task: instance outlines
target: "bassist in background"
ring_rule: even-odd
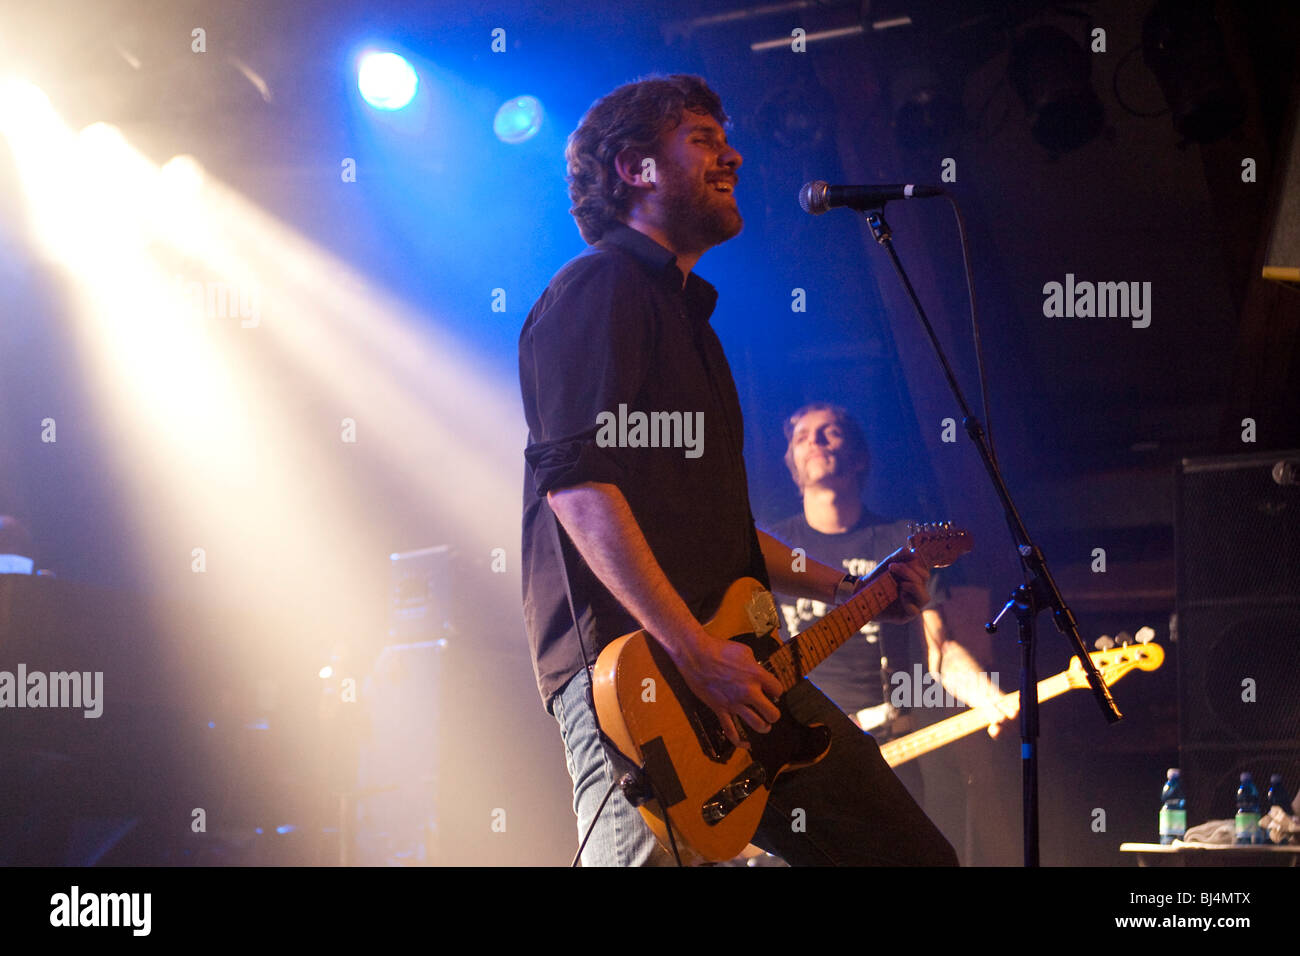
[[[521,390],[528,428],[522,546],[524,617],[541,698],[562,729],[580,835],[587,831],[608,788],[624,770],[599,736],[588,671],[605,644],[644,627],[670,657],[690,690],[715,713],[732,744],[738,743],[737,721],[763,734],[781,714],[770,697],[782,686],[745,645],[713,638],[703,627],[728,586],[741,577],[828,602],[859,585],[837,570],[811,561],[803,573],[793,574],[788,547],[754,528],[744,464],[739,398],[719,342],[709,323],[718,292],[692,270],[703,252],[739,234],[743,222],[734,196],[742,159],[726,138],[727,117],[716,94],[697,76],[647,78],[612,91],[589,109],[565,149],[572,211],[588,249],[562,268],[530,311],[518,342]],[[778,778],[753,842],[796,865],[956,865],[952,847],[891,772],[874,743],[805,678],[783,697],[795,719],[826,723],[834,737],[823,761]],[[619,794],[612,794],[583,853],[583,865],[644,865],[669,861],[638,812]],[[601,420],[622,409],[703,417],[700,451],[602,439]],[[900,595],[881,617],[911,620],[928,601],[928,566],[915,556],[888,565]]]
[[[926,671],[938,677],[954,698],[973,707],[986,707],[994,721],[989,727],[990,736],[997,736],[1000,720],[1017,715],[1018,705],[994,687],[965,649],[950,637],[939,607],[947,596],[943,570],[935,572],[929,583],[930,601],[919,620],[902,625],[873,621],[813,672],[810,679],[860,726],[881,742],[917,729],[912,715],[892,704],[918,699],[923,689],[914,686],[913,662],[923,660],[918,651],[924,643]],[[861,498],[871,459],[861,426],[840,406],[814,402],[799,409],[785,421],[786,465],[802,497],[803,511],[771,527],[772,534],[815,559],[859,576],[871,573],[878,556],[890,553],[907,537],[906,522],[891,522],[869,511]],[[829,605],[817,599],[800,598],[780,604],[791,637],[802,632],[826,615]],[[924,800],[921,773],[915,762],[894,769],[918,802]],[[890,683],[890,674],[897,674],[904,683]]]

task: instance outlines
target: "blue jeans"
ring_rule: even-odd
[[[818,764],[781,776],[776,782],[753,843],[795,865],[848,866],[955,866],[958,862],[954,850],[881,757],[878,745],[806,679],[787,693],[786,703],[796,720],[825,723],[832,731],[831,751]],[[552,699],[552,713],[560,724],[569,771],[574,783],[574,806],[581,840],[610,784],[632,766],[602,743],[588,696],[590,676],[584,669]],[[583,866],[673,865],[672,855],[662,848],[635,808],[615,788],[581,857]]]
[[[574,784],[574,811],[577,818],[579,842],[585,836],[610,785],[633,767],[612,748],[606,748],[599,735],[597,719],[588,697],[590,674],[585,668],[567,683],[552,699],[551,710],[559,725],[564,743],[568,770]],[[616,866],[673,866],[675,861],[670,853],[664,850],[635,807],[616,788],[610,796],[584,849],[581,860],[583,867]]]

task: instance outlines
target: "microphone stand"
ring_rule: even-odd
[[[1014,503],[989,446],[982,424],[972,413],[932,327],[893,246],[891,229],[883,218],[883,202],[877,207],[862,211],[877,243],[885,248],[937,355],[947,382],[962,411],[964,429],[978,451],[1002,506],[1025,578],[995,618],[984,625],[987,632],[995,634],[1000,620],[1010,611],[1017,617],[1021,652],[1020,697],[1020,721],[1024,828],[1024,866],[1039,867],[1037,740],[1039,735],[1037,681],[1035,658],[1035,620],[1040,609],[1051,608],[1057,629],[1073,644],[1094,696],[1108,722],[1115,723],[1123,716],[1089,656],[1073,614],[1054,581],[1041,550],[1033,543]],[[965,236],[960,214],[954,202],[964,243]]]

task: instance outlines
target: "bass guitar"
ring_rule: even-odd
[[[964,713],[938,722],[880,745],[880,750],[890,767],[896,767],[989,726],[991,721],[982,711],[969,710]],[[1164,648],[1154,643],[1140,643],[1089,653],[1104,683],[1110,685],[1134,669],[1152,671],[1159,668],[1164,660]],[[1037,686],[1038,700],[1042,702],[1072,690],[1088,687],[1087,677],[1076,656],[1067,670],[1040,681]],[[1019,703],[1019,690],[1007,696]]]

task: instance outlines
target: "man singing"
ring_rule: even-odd
[[[743,223],[735,197],[742,157],[726,140],[727,117],[716,94],[698,77],[674,74],[623,85],[591,106],[565,149],[572,211],[588,249],[561,268],[529,313],[519,342],[521,391],[528,428],[523,520],[523,596],[525,621],[541,698],[560,726],[572,781],[579,834],[586,834],[611,783],[621,775],[620,758],[602,745],[590,692],[590,667],[607,642],[643,627],[661,645],[692,692],[716,714],[732,744],[739,744],[738,721],[763,734],[779,716],[780,683],[740,643],[715,640],[702,628],[730,582],[747,575],[783,592],[830,603],[844,600],[860,584],[837,569],[812,562],[796,573],[789,548],[754,528],[742,451],[743,420],[730,368],[709,322],[718,293],[692,270],[705,251],[739,234]],[[834,733],[829,754],[817,764],[777,780],[754,843],[796,865],[956,865],[955,852],[884,763],[876,744],[805,679],[786,695],[785,703],[796,720],[824,722]],[[581,859],[585,865],[657,865],[672,862],[634,808],[616,793],[602,811]],[[680,413],[704,424],[693,449],[610,439],[601,421],[621,412]],[[928,569],[917,559],[890,564],[900,594],[883,619],[910,621],[928,601]]]

